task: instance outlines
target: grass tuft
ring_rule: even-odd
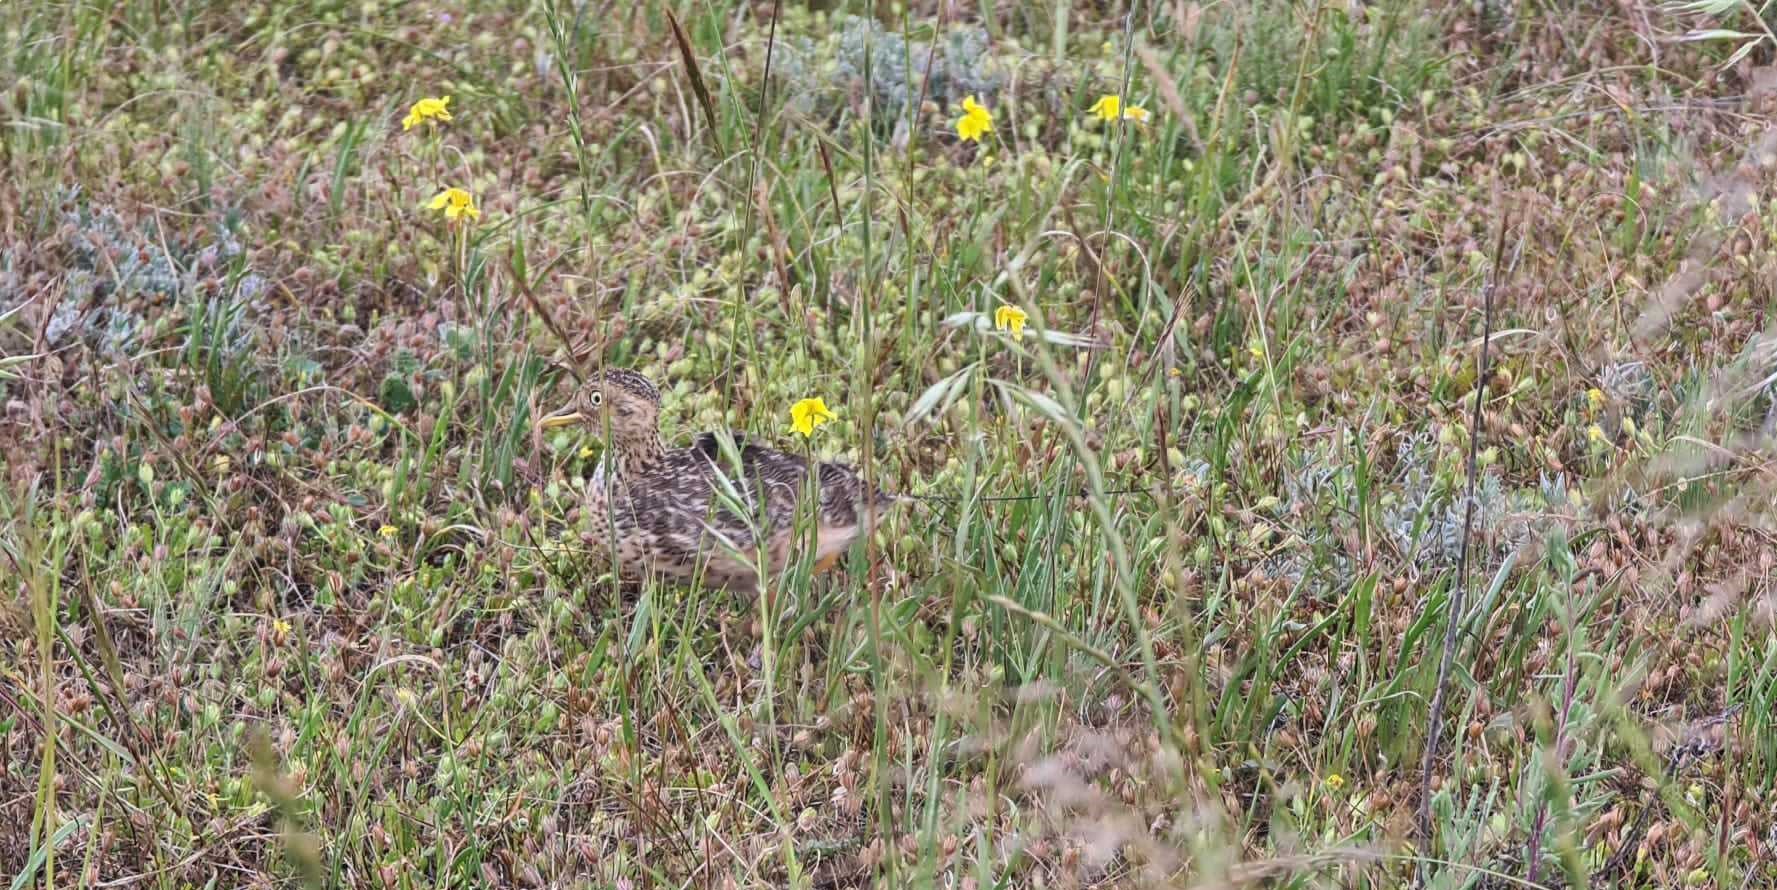
[[[0,3],[0,466],[0,827],[0,869],[12,886],[1135,887],[1226,885],[1756,887],[1776,879],[1771,439],[1777,432],[1772,134],[1771,35],[1750,3],[1676,3],[1626,14],[1604,4],[1169,2],[1148,6],[474,3],[108,4]],[[828,575],[799,559],[754,595],[619,581],[584,495],[605,456],[600,435],[535,428],[593,368],[634,367],[662,385],[667,440],[722,429],[856,465],[886,490],[916,496]],[[806,440],[789,433],[789,405],[819,396],[837,416]],[[449,95],[452,120],[401,128],[415,100]],[[428,204],[453,187],[471,195],[480,218],[452,220]],[[957,136],[967,96],[994,121],[978,142]],[[1150,118],[1104,121],[1091,111],[1108,94]]]

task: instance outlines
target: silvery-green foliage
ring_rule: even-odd
[[[192,292],[202,279],[221,274],[242,255],[244,248],[226,226],[216,226],[221,235],[200,247],[167,238],[145,225],[129,225],[111,205],[87,203],[77,189],[68,189],[60,197],[60,218],[66,237],[66,266],[62,279],[64,293],[45,328],[46,341],[55,348],[77,337],[105,355],[126,353],[135,345],[142,326],[141,298],[177,299]],[[236,281],[235,298],[250,303],[263,293],[266,283],[261,276],[242,270]]]
[[[1600,373],[1601,389],[1612,398],[1636,406],[1638,411],[1653,395],[1657,389],[1644,361],[1628,361],[1605,366]]]
[[[850,16],[842,18],[836,44],[823,50],[805,42],[794,52],[786,54],[785,75],[790,81],[808,83],[813,74],[830,70],[831,84],[849,95],[863,95],[868,88],[875,101],[877,116],[888,121],[904,117],[913,103],[922,97],[947,109],[971,95],[986,103],[1002,86],[1004,77],[989,68],[989,37],[980,27],[955,27],[934,43],[907,39],[870,18]],[[830,57],[830,66],[820,63],[823,55]]]
[[[1463,491],[1442,489],[1434,481],[1435,442],[1428,433],[1407,437],[1399,451],[1399,471],[1389,487],[1395,496],[1382,510],[1382,526],[1402,553],[1416,553],[1424,565],[1437,568],[1454,566],[1460,554],[1467,505]],[[1503,491],[1498,474],[1481,471],[1474,487],[1475,511],[1472,530],[1478,541],[1488,541],[1513,500]],[[1480,547],[1473,551],[1477,556],[1489,552],[1488,548]]]

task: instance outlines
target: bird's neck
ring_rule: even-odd
[[[618,443],[614,455],[613,475],[619,479],[645,474],[660,464],[665,454],[665,446],[657,432],[650,432],[644,436]]]

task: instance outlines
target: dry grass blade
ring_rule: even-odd
[[[839,196],[833,162],[825,140],[817,133],[814,139],[817,155],[824,174],[824,179],[827,186],[835,225],[844,221],[844,210]],[[831,292],[828,287],[816,287],[820,297],[820,304],[830,326],[838,324],[832,315],[830,299]]]
[[[691,43],[680,22],[671,10],[667,8],[666,13],[672,30],[674,39],[683,61],[695,96],[705,116],[711,139],[719,154],[725,151],[721,143],[721,133],[712,98],[705,83]]]
[[[1130,691],[1141,693],[1143,686],[1114,656],[1082,639],[1073,633],[1049,614],[1031,609],[1007,597],[990,593],[984,597],[986,601],[1014,615],[1036,624],[1053,634],[1068,646],[1098,662],[1122,683]]]
[[[1495,299],[1500,277],[1505,237],[1509,227],[1504,217],[1500,193],[1496,190],[1492,205],[1500,216],[1487,280],[1483,288],[1483,335],[1480,343],[1466,463],[1466,481],[1460,547],[1448,602],[1445,632],[1436,684],[1430,705],[1422,763],[1418,822],[1420,863],[1416,886],[1426,887],[1433,858],[1432,779],[1436,767],[1442,720],[1458,642],[1459,628],[1466,605],[1467,577],[1473,539],[1478,452],[1483,430],[1483,406],[1489,372],[1489,348],[1493,333]]]
[[[1136,47],[1136,52],[1168,111],[1182,124],[1196,152],[1203,153],[1205,147],[1193,117],[1180,92],[1176,81],[1168,72],[1164,62],[1146,45]]]
[[[562,345],[568,356],[567,368],[577,381],[584,383],[585,377],[582,368],[582,354],[577,350],[571,338],[553,315],[536,296],[525,275],[509,260],[508,268],[511,273],[511,278],[530,307]],[[561,260],[559,256],[544,268],[545,273]]]

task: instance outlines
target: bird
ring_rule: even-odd
[[[605,438],[606,453],[587,488],[586,507],[615,549],[618,577],[632,581],[653,575],[733,591],[758,591],[760,563],[774,577],[791,559],[798,537],[797,516],[811,492],[818,500],[808,512],[814,523],[815,574],[829,571],[857,540],[870,533],[894,505],[910,499],[866,482],[854,468],[840,463],[818,462],[759,444],[743,433],[727,432],[731,449],[716,432],[700,433],[688,447],[667,449],[658,429],[662,403],[659,389],[643,374],[624,368],[607,368],[590,375],[565,407],[539,419],[543,430],[580,425]]]

